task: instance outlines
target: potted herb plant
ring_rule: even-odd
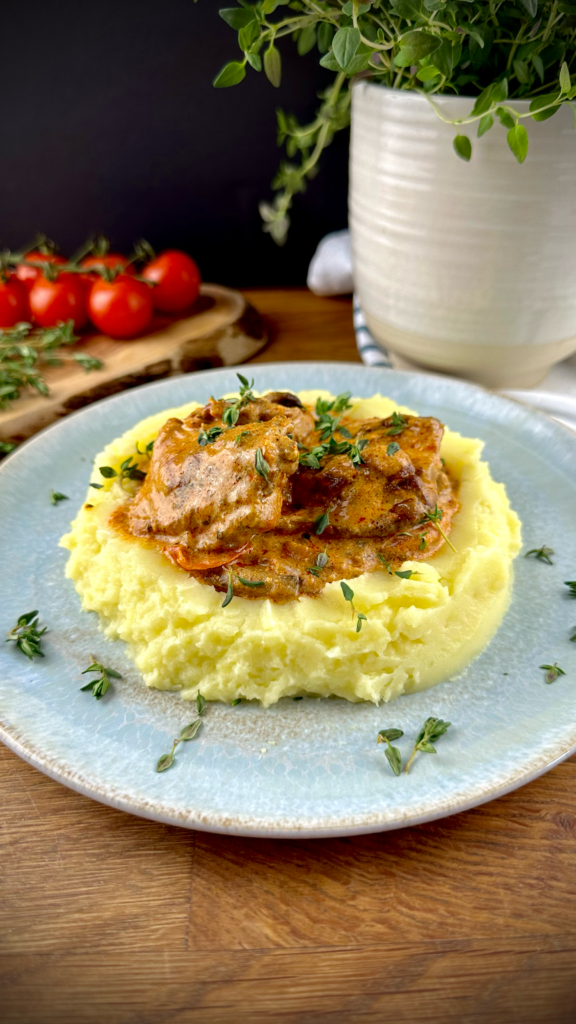
[[[278,140],[288,153],[273,183],[275,199],[260,206],[265,228],[279,245],[286,239],[293,197],[305,189],[334,133],[347,127],[352,113],[350,208],[355,284],[369,325],[376,338],[399,353],[428,366],[460,372],[494,386],[528,385],[540,379],[550,365],[576,351],[576,154],[574,61],[576,52],[576,5],[550,0],[316,0],[239,0],[239,5],[221,10],[220,15],[238,34],[239,58],[226,64],[214,81],[216,88],[239,84],[249,71],[263,72],[273,87],[281,86],[281,56],[277,40],[290,35],[302,56],[315,49],[320,52],[320,64],[334,74],[312,123],[301,126],[295,117],[278,109]]]

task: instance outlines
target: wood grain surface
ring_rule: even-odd
[[[57,419],[90,403],[129,388],[176,374],[241,363],[255,355],[267,342],[267,328],[260,315],[240,292],[215,284],[202,284],[200,295],[186,317],[155,313],[148,333],[132,340],[119,341],[100,334],[83,334],[73,350],[64,348],[57,352],[62,364],[54,367],[41,365],[42,373],[49,388],[49,395],[42,396],[32,389],[25,391],[19,399],[0,412],[0,439],[19,443]],[[101,368],[88,373],[72,359],[72,351],[96,357],[102,362]]]
[[[0,914],[0,1018],[4,1024],[393,1024],[573,1024],[576,1019],[576,759],[570,760],[524,788],[465,814],[401,831],[354,838],[306,841],[242,839],[181,830],[136,818],[98,804],[58,785],[0,746]],[[349,301],[317,299],[302,290],[247,293],[254,305],[270,318],[274,338],[255,360],[356,359]]]

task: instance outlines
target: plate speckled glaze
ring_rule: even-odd
[[[48,628],[45,659],[28,662],[12,644],[0,645],[0,737],[19,755],[50,776],[92,798],[139,815],[187,827],[247,835],[302,837],[345,835],[396,828],[456,813],[512,790],[552,767],[576,749],[576,645],[568,640],[576,621],[576,605],[562,581],[576,578],[576,437],[556,422],[508,400],[455,380],[348,364],[296,363],[248,367],[258,389],[299,389],[318,387],[365,397],[380,392],[427,415],[434,415],[462,434],[482,438],[494,478],[505,482],[511,502],[523,521],[524,551],[545,544],[557,550],[553,566],[519,556],[516,562],[512,607],[486,651],[457,679],[378,707],[335,700],[284,700],[266,711],[255,705],[208,706],[199,738],[181,747],[172,769],[159,775],[154,765],[183,725],[195,717],[195,708],[175,695],[146,689],[120,643],[107,640],[100,631],[95,613],[83,614],[72,582],[63,577],[67,553],[57,543],[85,496],[92,460],[104,445],[148,414],[236,389],[234,370],[213,371],[181,377],[135,389],[93,405],[45,430],[0,464],[2,628],[8,632],[18,615],[37,607]],[[437,756],[420,755],[408,775],[393,777],[375,735],[384,726],[402,727],[406,735],[396,743],[406,758],[418,728],[429,714],[450,720],[454,725],[439,742]],[[79,689],[90,651],[125,677],[100,703]],[[540,663],[558,661],[567,674],[547,686]],[[50,488],[66,493],[70,500],[50,506]]]

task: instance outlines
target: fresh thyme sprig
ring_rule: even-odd
[[[232,581],[232,576],[236,577],[242,585],[251,588],[258,588],[266,586],[264,581],[253,581],[242,577],[237,573],[230,570],[227,572],[228,578],[228,583],[225,597],[221,607],[224,608],[232,601],[234,595]]]
[[[140,469],[137,464],[133,462],[133,457],[131,456],[121,462],[120,471],[110,466],[100,466],[99,471],[103,477],[107,479],[118,478],[120,485],[123,489],[125,480],[133,480],[142,481],[146,476],[146,472]],[[92,487],[100,488],[104,485],[91,484]]]
[[[181,742],[185,742],[193,739],[198,733],[202,724],[201,718],[198,718],[187,726],[183,727],[178,738],[174,739],[170,752],[161,756],[157,762],[156,767],[156,772],[161,772],[169,768],[174,762],[175,758],[174,753],[177,747]]]
[[[58,365],[62,361],[55,354],[58,349],[71,345],[79,339],[73,332],[74,322],[70,319],[67,323],[48,329],[33,328],[31,324],[23,322],[11,328],[0,330],[0,409],[5,409],[27,388],[32,388],[45,397],[50,393],[40,369],[40,365]]]
[[[345,600],[349,602],[351,606],[352,616],[357,615],[356,630],[357,634],[361,631],[363,621],[367,621],[367,617],[362,613],[356,611],[354,604],[354,592],[345,581],[341,581],[340,586]]]
[[[443,516],[443,510],[438,508],[437,502],[435,508],[432,512],[426,512],[418,524],[419,525],[429,523],[433,524],[442,536],[451,549],[456,553],[457,553],[456,549],[444,531],[440,524],[440,521]]]
[[[328,440],[308,451],[304,446],[299,446],[300,450],[299,461],[300,464],[310,468],[317,469],[321,469],[321,460],[328,455],[335,455],[344,454],[349,456],[354,465],[358,466],[365,461],[362,456],[362,452],[369,442],[368,439],[359,439],[353,444],[347,441],[337,442],[332,434]]]
[[[408,423],[407,419],[401,414],[394,411],[391,416],[392,422],[392,426],[386,430],[386,435],[398,435],[407,427]]]
[[[565,671],[555,662],[554,664],[544,664],[539,666],[541,670],[546,670],[545,682],[549,684],[553,683],[560,675],[566,675]]]
[[[322,398],[317,399],[315,410],[317,418],[316,428],[320,433],[321,439],[324,443],[338,430],[344,437],[348,438],[352,437],[351,433],[344,427],[340,426],[341,420],[344,413],[351,405],[349,400],[352,392],[340,393],[335,399],[330,401]]]
[[[87,373],[97,370],[102,369],[104,365],[100,359],[87,353],[81,352],[77,353],[74,353],[72,357],[84,370]]]
[[[90,681],[79,689],[82,691],[91,691],[96,700],[100,700],[110,688],[112,679],[120,679],[123,677],[116,671],[108,667],[104,667],[101,663],[96,662],[94,655],[91,655],[92,663],[81,674],[94,673],[98,673],[98,677]]]
[[[407,773],[418,751],[435,754],[437,752],[432,743],[447,731],[451,724],[450,722],[446,722],[439,718],[429,716],[418,734],[414,748],[405,768]]]
[[[17,647],[25,656],[31,660],[35,657],[43,657],[45,656],[41,648],[41,638],[47,631],[46,625],[42,630],[38,629],[38,611],[34,610],[19,617],[16,625],[9,633],[6,642],[15,642]]]
[[[391,741],[398,739],[404,735],[403,730],[394,728],[380,730],[377,736],[377,743],[386,743],[385,755],[395,776],[400,776],[402,764],[401,754],[398,748],[392,746]]]
[[[318,578],[322,569],[327,565],[329,560],[326,552],[320,552],[317,556],[315,565],[308,568],[308,572]]]
[[[52,505],[56,505],[58,503],[63,500],[69,500],[68,496],[62,493],[52,490],[50,492],[50,500]]]
[[[553,564],[551,557],[555,552],[550,547],[543,546],[538,549],[532,549],[525,553],[525,557],[533,556],[537,559],[551,565]]]
[[[215,442],[224,432],[224,428],[217,426],[213,426],[206,431],[202,428],[198,434],[197,441],[198,445],[204,447]]]
[[[569,589],[569,596],[575,598],[576,598],[576,581],[564,581],[564,585],[566,585]]]
[[[135,446],[137,454],[150,458],[151,456],[154,445],[154,440],[152,440],[146,444],[143,451],[140,450],[138,441]]]
[[[256,400],[252,390],[254,383],[254,379],[250,382],[242,375],[237,372],[237,376],[240,382],[239,394],[239,398],[234,400],[230,400],[222,415],[222,420],[227,427],[233,427],[237,422],[241,411],[245,405]]]

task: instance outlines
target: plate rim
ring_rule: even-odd
[[[109,794],[98,782],[75,778],[72,771],[51,764],[33,744],[13,735],[10,727],[0,717],[0,740],[21,759],[55,781],[84,796],[121,811],[165,824],[222,834],[260,838],[300,839],[341,837],[389,831],[422,824],[461,813],[506,795],[538,778],[576,753],[576,742],[552,755],[542,754],[542,763],[519,772],[498,786],[457,801],[448,807],[441,805],[427,812],[377,821],[372,811],[369,824],[360,823],[305,826],[301,828],[259,824],[256,819],[253,826],[244,825],[237,813],[238,824],[234,825],[228,816],[217,812],[206,813],[205,820],[197,820],[192,812],[178,814],[170,811],[170,804],[159,804],[157,809],[145,805],[139,798],[125,794]],[[21,443],[0,462],[0,483],[6,466],[30,446],[43,439],[52,431],[69,429],[68,425],[80,416],[84,417],[112,402],[120,403],[133,394],[166,387],[199,376],[235,373],[236,367],[232,366],[176,375],[130,388],[87,405],[48,425]],[[401,377],[429,380],[431,375],[409,370],[397,370],[386,367],[371,367],[352,361],[295,360],[249,364],[251,374],[261,368],[271,371],[284,369],[297,370],[304,367],[311,371],[316,367],[324,372],[348,367],[367,376]],[[540,419],[576,442],[576,434],[568,425],[520,400],[455,377],[433,375],[449,385],[489,396],[499,402],[519,408],[530,418]]]

